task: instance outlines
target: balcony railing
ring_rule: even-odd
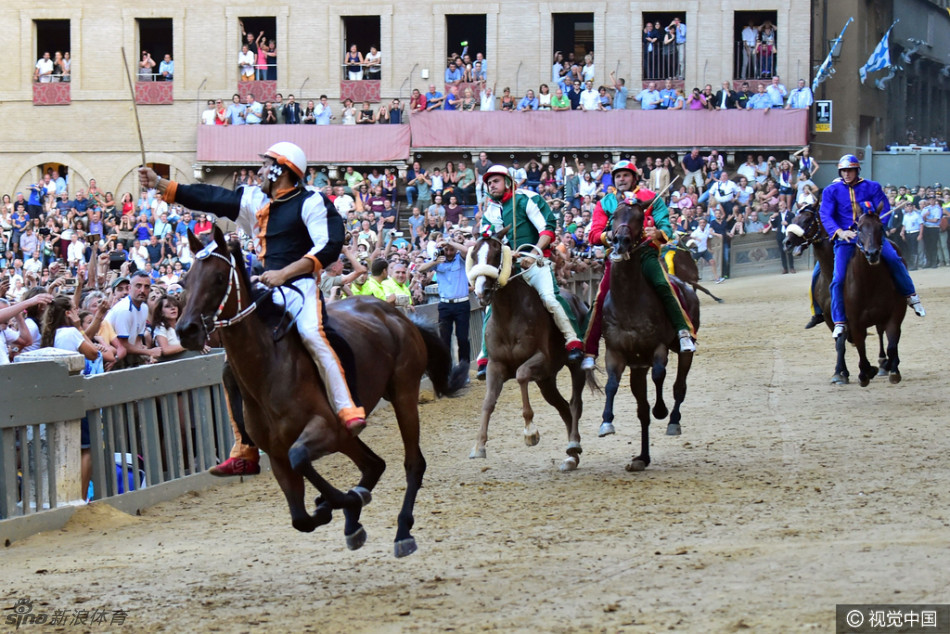
[[[770,79],[776,72],[776,49],[774,44],[757,43],[754,47],[749,45],[740,40],[735,43],[734,66],[736,79]]]
[[[686,43],[664,45],[659,43],[654,45],[652,51],[643,50],[643,81],[651,80],[674,79],[683,79],[685,75]]]

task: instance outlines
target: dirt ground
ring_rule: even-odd
[[[807,319],[807,273],[739,279],[714,288],[726,303],[702,299],[702,329],[684,406],[683,436],[665,437],[665,422],[653,423],[652,465],[643,473],[626,473],[623,467],[638,447],[639,432],[632,395],[620,392],[616,436],[596,438],[604,397],[587,393],[582,428],[584,454],[576,473],[558,472],[567,442],[561,421],[533,391],[541,444],[524,447],[517,384],[508,383],[491,425],[487,460],[470,460],[484,386],[475,382],[463,397],[423,404],[423,447],[430,467],[416,507],[417,554],[397,561],[391,551],[404,484],[400,445],[391,412],[374,415],[363,438],[388,461],[389,468],[362,517],[370,539],[361,551],[345,550],[341,516],[310,535],[294,532],[281,494],[271,474],[166,502],[134,518],[107,507],[82,509],[66,529],[17,542],[2,552],[0,607],[10,609],[17,598],[32,596],[38,609],[124,609],[130,616],[121,630],[147,631],[428,632],[434,631],[629,632],[834,631],[835,603],[948,603],[950,597],[950,442],[943,327],[950,318],[950,284],[944,269],[913,274],[929,314],[924,320],[908,314],[901,343],[903,383],[895,386],[876,378],[868,388],[830,386],[835,354],[828,329],[801,330]],[[317,463],[322,472],[343,489],[356,482],[355,469],[336,456]],[[856,376],[856,353],[848,356]]]

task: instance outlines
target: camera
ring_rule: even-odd
[[[96,245],[101,239],[101,234],[88,234],[86,237],[86,241],[91,245]]]
[[[42,227],[38,230],[39,235],[46,236],[50,235],[51,234],[51,230],[47,227]]]
[[[445,247],[439,247],[434,250],[434,254],[432,258],[437,259],[440,257],[447,257],[446,251]]]

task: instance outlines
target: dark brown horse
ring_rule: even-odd
[[[786,230],[784,247],[795,255],[800,255],[805,247],[812,246],[819,265],[819,274],[813,285],[814,302],[818,305],[829,331],[833,330],[834,326],[831,316],[831,303],[830,286],[834,269],[834,252],[833,245],[822,225],[817,210],[811,205],[800,210]],[[879,321],[874,324],[877,332],[879,345],[877,376],[891,376],[891,381],[895,383],[900,381],[896,341],[886,352],[884,344],[884,335],[888,320]],[[849,383],[849,372],[841,350],[838,355],[838,361],[831,383],[841,385]],[[855,253],[848,271],[860,257]],[[897,335],[899,339],[900,323],[897,324]],[[894,355],[893,362],[889,358],[890,353]],[[845,282],[846,290],[849,283],[847,278]],[[869,365],[869,370],[874,371],[874,367]],[[862,380],[862,385],[867,385],[866,381]]]
[[[214,229],[214,249],[195,261],[187,277],[188,300],[177,328],[184,347],[201,349],[213,327],[221,326],[221,337],[243,398],[245,426],[250,438],[268,454],[276,478],[289,504],[293,527],[306,533],[330,521],[333,509],[344,509],[346,545],[355,550],[364,544],[367,534],[359,522],[361,508],[371,501],[371,493],[385,469],[385,462],[338,422],[315,365],[294,327],[281,339],[265,323],[267,310],[283,315],[283,310],[270,301],[251,303],[251,285],[239,249],[229,250],[219,229]],[[427,467],[419,446],[418,390],[423,373],[427,371],[437,394],[449,394],[463,385],[466,378],[459,368],[451,369],[451,358],[434,327],[419,326],[385,302],[363,297],[332,303],[326,311],[353,351],[358,377],[358,397],[368,412],[383,398],[392,403],[404,444],[407,487],[395,537],[395,555],[400,558],[417,550],[412,534],[414,502]],[[331,485],[315,471],[312,460],[340,451],[356,463],[362,475],[358,485],[345,494]],[[320,492],[313,514],[306,512],[304,477]],[[191,247],[196,254],[203,246],[190,234]]]
[[[698,282],[700,281],[698,268],[690,250],[681,246],[676,246],[673,250],[673,271],[669,273],[692,287],[694,291],[702,291],[708,295],[717,302],[722,303],[724,300],[716,296]],[[669,267],[665,256],[661,258],[663,266],[669,271]]]
[[[518,381],[522,394],[525,444],[529,446],[539,444],[540,434],[533,422],[534,412],[529,402],[528,385],[533,381],[537,384],[545,400],[557,410],[567,429],[568,438],[567,457],[560,465],[562,472],[577,469],[582,451],[578,426],[582,411],[582,392],[586,377],[577,364],[569,366],[573,388],[569,404],[560,393],[556,383],[557,373],[568,363],[564,339],[542,302],[538,292],[516,274],[510,278],[512,254],[500,240],[508,233],[506,228],[493,236],[480,238],[470,250],[466,267],[482,306],[490,306],[491,314],[485,332],[488,357],[486,391],[481,414],[481,422],[476,444],[471,453],[470,458],[485,458],[489,421],[504,383],[513,377]],[[587,309],[575,298],[562,291],[579,316],[585,315]]]
[[[650,408],[647,393],[646,372],[652,369],[652,378],[656,388],[656,400],[652,413],[660,421],[668,415],[662,392],[669,350],[676,351],[678,359],[676,378],[673,387],[674,406],[667,429],[668,436],[681,434],[681,405],[685,398],[687,387],[686,381],[693,357],[693,352],[680,352],[677,334],[656,293],[643,276],[639,250],[652,248],[643,238],[644,211],[641,204],[619,204],[613,216],[613,244],[610,289],[604,303],[603,317],[606,351],[605,364],[609,378],[605,387],[606,401],[603,416],[604,423],[612,424],[614,417],[614,402],[624,370],[629,366],[631,374],[630,384],[637,403],[637,411],[641,426],[641,451],[626,467],[628,471],[642,471],[650,464],[649,443]],[[687,312],[697,331],[700,323],[699,301],[697,295],[680,280],[670,279],[684,294]]]

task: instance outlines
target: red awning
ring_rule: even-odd
[[[773,109],[746,111],[649,111],[633,110],[598,112],[567,111],[517,112],[429,112],[411,117],[412,151],[451,149],[457,148],[495,150],[543,149],[548,150],[591,149],[599,150],[674,149],[696,146],[716,148],[784,148],[801,147],[807,143],[808,110]]]
[[[410,159],[410,127],[406,125],[323,126],[309,125],[267,125],[213,126],[203,125],[198,127],[196,161],[203,165],[243,165],[254,164],[260,161],[259,155],[276,142],[287,141],[297,144],[303,149],[310,164],[366,164],[371,165],[405,163]]]

